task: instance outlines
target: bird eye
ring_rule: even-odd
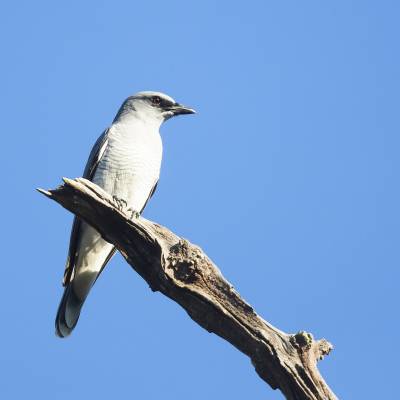
[[[161,98],[158,96],[153,96],[151,99],[152,104],[156,106],[159,105],[160,105],[161,102]]]

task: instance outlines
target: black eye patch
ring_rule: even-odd
[[[150,99],[152,105],[156,107],[165,108],[171,107],[174,103],[167,99],[165,99],[159,96],[152,96]]]
[[[162,101],[162,99],[158,96],[153,96],[151,99],[151,101],[152,105],[156,106],[161,105]]]

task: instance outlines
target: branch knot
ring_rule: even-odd
[[[290,341],[293,346],[299,350],[304,351],[308,350],[310,349],[313,342],[313,335],[304,331],[301,331],[290,337]]]
[[[174,277],[180,281],[186,283],[193,283],[197,281],[200,277],[200,275],[197,267],[199,259],[203,259],[204,257],[201,252],[194,246],[189,244],[189,242],[184,239],[180,239],[179,242],[172,246],[171,246],[167,260],[167,268],[174,270]]]

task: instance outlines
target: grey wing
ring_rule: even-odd
[[[140,211],[140,213],[142,213],[146,206],[149,200],[151,199],[155,192],[157,188],[158,184],[158,180],[157,180],[154,185],[150,192],[150,193],[144,205]]]
[[[83,177],[89,180],[92,180],[97,167],[103,155],[108,143],[108,138],[109,128],[107,128],[97,140],[94,145],[89,156],[87,163],[84,170]]]
[[[108,143],[108,137],[109,129],[106,129],[97,140],[94,145],[89,156],[86,166],[84,170],[83,177],[89,180],[92,180],[98,165],[103,155]],[[79,218],[75,217],[73,223],[70,239],[69,249],[63,280],[63,286],[66,286],[71,280],[73,273],[77,251],[77,247],[79,242],[81,221]],[[107,259],[107,263],[115,251],[114,250]]]

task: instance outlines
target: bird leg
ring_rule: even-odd
[[[136,210],[135,210],[130,207],[128,207],[127,201],[123,199],[118,197],[119,196],[113,196],[113,200],[117,206],[118,210],[129,215],[130,217],[130,219],[137,219],[140,217],[140,213]]]
[[[131,208],[127,208],[126,211],[130,216],[130,219],[138,219],[140,217],[140,213],[136,210],[134,210]]]
[[[116,203],[118,210],[122,211],[123,212],[128,208],[128,204],[127,204],[126,200],[125,200],[114,195],[113,197],[113,201]]]

